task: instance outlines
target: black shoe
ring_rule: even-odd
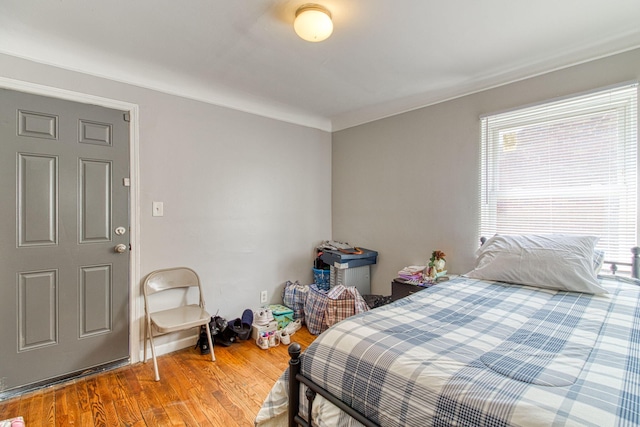
[[[214,339],[215,344],[219,344],[225,347],[231,346],[237,340],[237,335],[231,328],[227,327],[223,332],[216,335]]]
[[[204,326],[201,326],[201,331],[199,337],[199,338],[194,349],[200,347],[200,351],[201,355],[203,355],[210,354],[210,350],[208,340]]]
[[[228,323],[228,327],[235,333],[237,340],[246,340],[250,338],[251,332],[251,324],[242,323],[241,319],[238,318],[233,320]]]

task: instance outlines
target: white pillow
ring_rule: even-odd
[[[547,235],[500,235],[496,234],[477,250],[476,268],[466,275],[473,278],[513,283],[545,288],[596,294],[607,293],[599,284],[594,269],[594,248],[599,238],[592,236],[586,236],[551,234]]]
[[[605,252],[600,250],[594,250],[593,264],[594,268],[594,272],[596,276],[599,274],[603,266],[604,262],[604,260]]]

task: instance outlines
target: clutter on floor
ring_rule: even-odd
[[[238,339],[243,340],[247,340],[250,336],[254,317],[253,315],[253,311],[249,309],[245,309],[243,313],[241,318],[237,318],[229,322],[228,326],[237,334]]]
[[[322,256],[324,252],[318,247],[316,256],[312,270],[313,272],[314,284],[315,284],[322,289],[328,290],[330,286],[330,265],[322,260]]]
[[[316,249],[317,253],[317,258],[323,266],[329,266],[329,286],[324,286],[324,290],[328,290],[331,287],[342,285],[348,287],[355,286],[361,295],[370,294],[371,292],[370,278],[371,274],[370,267],[377,263],[378,253],[373,250],[350,245],[346,243],[330,241],[325,241]],[[319,286],[322,290],[323,286]]]
[[[391,295],[386,296],[382,295],[374,295],[368,294],[370,295],[363,295],[363,299],[364,299],[368,307],[371,309],[377,308],[390,303],[394,301]]]
[[[9,419],[4,420],[0,420],[0,427],[24,427],[25,425],[23,417],[19,416],[21,417],[17,417]]]
[[[390,303],[392,296],[370,295],[369,266],[377,262],[378,252],[353,246],[343,242],[325,241],[317,247],[312,269],[314,280],[313,285],[301,284],[298,280],[286,282],[282,295],[282,304],[270,304],[262,306],[254,311],[247,309],[242,316],[228,322],[218,316],[213,317],[210,324],[214,345],[229,346],[236,342],[252,339],[259,348],[266,349],[280,345],[290,345],[292,337],[304,324],[313,335],[319,334],[333,325],[353,315]],[[196,345],[203,354],[207,354],[206,330],[203,329]],[[366,267],[366,272],[362,274],[359,267]]]
[[[370,295],[370,266],[377,263],[378,252],[372,250],[354,246],[348,243],[328,240],[317,246],[313,267],[314,284],[308,285],[301,285],[298,281],[286,283],[283,293],[283,304],[293,310],[293,318],[304,323],[312,334],[319,334],[334,324],[355,314],[387,304],[391,301],[391,296],[375,295]]]
[[[295,321],[299,319],[304,323],[304,307],[309,290],[309,285],[302,285],[296,280],[295,282],[287,281],[283,293],[283,304],[293,310],[293,317]]]
[[[305,306],[305,322],[308,330],[315,335],[319,334],[333,325],[338,322],[356,314],[369,310],[368,306],[358,291],[356,287],[347,287],[340,285],[333,287],[328,291],[322,290],[315,285],[311,285]]]
[[[267,307],[271,312],[275,321],[276,321],[278,325],[278,329],[282,329],[286,327],[290,322],[294,320],[294,314],[292,309],[283,305],[279,304],[271,305]]]
[[[228,321],[220,316],[212,316],[208,326],[210,330],[213,341],[213,346],[219,345],[227,347],[231,346],[233,343],[246,340],[250,338],[254,315],[252,309],[245,309],[241,317]],[[206,326],[201,326],[199,336],[196,344],[195,349],[199,348],[202,355],[209,354],[211,350],[209,347],[206,332]]]

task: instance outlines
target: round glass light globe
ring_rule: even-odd
[[[324,11],[315,9],[301,10],[294,22],[294,29],[298,36],[307,41],[314,42],[319,42],[328,38],[333,33],[333,26],[331,18]]]

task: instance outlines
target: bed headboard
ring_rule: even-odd
[[[639,279],[640,277],[640,247],[636,246],[631,248],[632,257],[631,258],[631,262],[627,263],[611,261],[605,259],[603,263],[609,266],[609,270],[613,276],[619,271],[619,266],[630,267],[629,273],[632,278]],[[484,236],[479,239],[482,246],[488,239]]]
[[[615,275],[619,268],[619,266],[623,266],[630,267],[630,273],[631,277],[636,279],[640,278],[640,247],[636,246],[631,248],[632,257],[630,263],[624,263],[604,260],[604,264],[608,264],[611,274]]]

